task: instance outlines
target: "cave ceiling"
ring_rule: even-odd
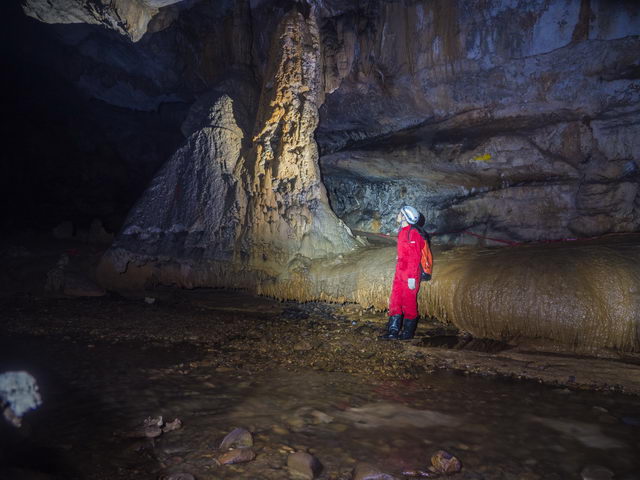
[[[21,10],[39,24],[35,28],[58,46],[50,48],[56,60],[41,55],[39,60],[88,98],[122,110],[152,114],[173,109],[171,120],[178,132],[190,106],[212,91],[227,91],[239,82],[257,92],[268,79],[267,67],[273,35],[281,18],[291,10],[314,11],[318,18],[323,91],[319,100],[319,122],[315,133],[323,176],[334,211],[355,229],[391,232],[396,209],[405,202],[419,206],[434,229],[476,228],[517,240],[596,235],[619,231],[636,231],[640,226],[640,197],[638,192],[640,83],[640,7],[633,1],[576,0],[374,1],[308,1],[264,0],[211,2],[202,0],[151,1],[24,0]],[[121,135],[114,142],[126,152],[132,136]],[[151,161],[160,164],[169,156],[158,153]],[[255,116],[258,105],[247,106]]]

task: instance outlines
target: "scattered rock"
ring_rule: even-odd
[[[388,474],[381,471],[376,467],[370,464],[366,463],[358,463],[354,469],[353,474],[352,480],[398,480],[393,476]]]
[[[311,415],[314,419],[314,423],[319,424],[324,424],[331,423],[334,419],[333,417],[321,411],[317,410],[314,410],[310,412]]]
[[[297,452],[289,455],[287,459],[287,467],[292,475],[307,479],[312,479],[319,475],[323,468],[323,467],[319,460],[312,455],[302,452]]]
[[[42,401],[36,380],[28,372],[22,371],[11,371],[0,374],[0,405],[4,417],[9,423],[18,428],[21,426],[21,420],[23,415],[27,412],[36,408],[42,404]]]
[[[159,437],[162,433],[162,429],[159,426],[155,425],[148,425],[150,426],[145,426],[143,431],[146,438],[155,438]]]
[[[253,438],[250,432],[245,429],[241,428],[236,428],[224,437],[219,447],[220,450],[226,450],[232,448],[253,447]]]
[[[171,422],[166,423],[164,427],[162,427],[162,431],[165,433],[180,429],[182,426],[182,421],[178,418],[176,418]]]
[[[166,424],[165,423],[162,415],[158,417],[148,417],[143,421],[143,425],[132,431],[126,432],[114,432],[115,435],[123,436],[129,438],[156,438],[165,433],[182,428],[182,422],[177,418],[171,422]]]
[[[612,471],[605,467],[597,465],[587,465],[581,472],[581,476],[583,480],[611,480],[615,474]]]
[[[271,429],[274,433],[281,435],[287,435],[290,433],[289,430],[282,426],[278,425],[273,425]]]
[[[227,465],[247,462],[252,461],[257,456],[251,447],[243,447],[230,450],[224,453],[218,457],[217,461],[222,465]]]
[[[143,423],[145,427],[152,426],[162,427],[164,423],[163,416],[160,416],[155,418],[151,417],[147,417],[147,419],[145,419]]]
[[[438,450],[431,458],[431,462],[434,470],[439,473],[448,474],[456,473],[460,471],[462,467],[461,463],[458,458],[447,452],[443,450]]]
[[[72,239],[74,234],[74,227],[72,221],[64,221],[57,225],[52,231],[54,238],[61,240]]]
[[[419,470],[406,470],[402,472],[403,477],[404,476],[414,477],[431,478],[436,478],[440,476],[440,474],[429,471]]]

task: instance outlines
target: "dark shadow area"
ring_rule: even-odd
[[[153,413],[154,388],[143,371],[150,368],[162,368],[180,361],[193,361],[200,354],[190,346],[177,345],[170,349],[149,346],[140,342],[113,344],[89,343],[78,338],[20,336],[0,338],[0,372],[26,370],[37,380],[43,403],[38,409],[27,413],[19,430],[0,420],[0,479],[12,479],[59,478],[63,479],[92,478],[86,474],[96,468],[116,475],[117,469],[112,463],[117,463],[123,451],[134,440],[124,440],[121,433],[133,428],[129,412],[130,408],[148,409],[148,415]],[[138,460],[143,466],[146,460],[143,456]],[[131,398],[139,398],[139,403],[133,402]]]
[[[126,41],[116,34],[96,25],[46,25],[24,15],[18,1],[2,2],[0,10],[5,23],[2,34],[2,55],[5,60],[3,97],[4,119],[1,137],[4,148],[3,173],[0,177],[0,228],[7,231],[22,230],[46,231],[64,220],[85,227],[95,218],[101,219],[107,230],[114,232],[118,230],[128,211],[141,193],[154,173],[183,140],[179,127],[188,107],[187,103],[174,102],[162,103],[155,109],[147,111],[114,106],[92,97],[79,87],[88,71],[95,77],[103,77],[104,89],[109,89],[111,78],[125,73],[108,69],[89,55],[107,55],[109,42],[116,47]],[[101,44],[104,51],[78,51],[71,41],[86,42],[85,50]]]

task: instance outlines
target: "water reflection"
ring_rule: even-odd
[[[30,361],[20,363],[40,379],[44,408],[27,416],[25,430],[18,433],[2,426],[3,478],[155,478],[173,471],[187,471],[199,478],[287,479],[286,458],[291,451],[309,451],[319,458],[325,467],[321,478],[347,478],[356,463],[364,460],[398,476],[403,469],[424,469],[435,451],[444,447],[463,461],[463,478],[507,479],[576,478],[587,464],[603,465],[620,476],[639,470],[639,426],[632,421],[640,416],[639,401],[633,397],[556,389],[533,384],[481,379],[450,374],[429,375],[414,381],[385,381],[310,370],[274,370],[254,376],[241,370],[187,367],[191,361],[205,357],[192,344],[170,348],[128,344],[91,346],[26,338],[3,346],[3,368],[30,351]],[[215,464],[216,449],[225,433],[240,425],[253,432],[257,459],[247,464],[220,467]],[[180,417],[184,427],[154,439],[134,439],[126,435],[147,417],[159,415],[168,420]]]

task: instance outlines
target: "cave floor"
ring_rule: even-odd
[[[16,293],[0,296],[0,371],[25,368],[39,380],[45,405],[25,416],[25,425],[18,432],[3,424],[0,478],[160,478],[173,472],[190,472],[198,478],[289,478],[285,462],[290,451],[306,450],[318,457],[325,467],[321,479],[347,479],[356,462],[369,462],[400,478],[403,470],[425,469],[436,450],[443,448],[460,458],[464,469],[452,479],[575,479],[589,463],[604,466],[621,478],[637,478],[630,473],[640,471],[640,367],[633,361],[585,358],[529,352],[494,342],[467,339],[445,325],[424,321],[415,340],[408,342],[377,341],[385,322],[383,314],[350,305],[280,302],[235,291],[161,289],[127,297],[112,294],[95,298],[68,298]],[[236,426],[253,431],[257,458],[252,462],[230,466],[216,466],[220,439]],[[152,440],[130,437],[148,416],[182,419],[183,427]]]

